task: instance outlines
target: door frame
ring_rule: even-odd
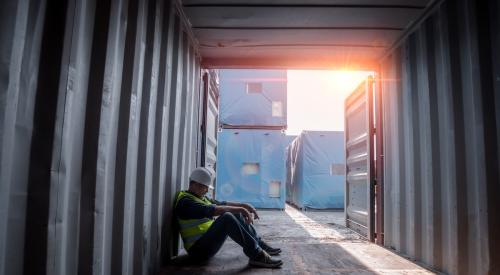
[[[375,242],[380,245],[384,245],[384,145],[383,105],[382,82],[380,77],[376,77],[374,87],[374,102],[375,124],[375,166],[375,218]]]

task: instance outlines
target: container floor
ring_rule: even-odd
[[[319,274],[433,274],[432,272],[384,248],[364,240],[355,233],[345,227],[343,211],[312,211],[302,212],[288,205],[284,211],[263,210],[259,212],[261,219],[255,222],[255,227],[262,238],[274,246],[280,247],[283,252],[279,257],[285,262],[280,269],[272,269],[252,268],[248,266],[248,259],[243,253],[241,248],[229,238],[218,253],[208,262],[201,264],[193,264],[183,252],[172,264],[163,268],[160,274]]]

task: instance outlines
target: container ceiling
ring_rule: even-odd
[[[231,0],[183,0],[183,9],[192,27],[194,35],[199,42],[203,66],[215,68],[310,68],[355,69],[373,69],[378,60],[398,39],[409,25],[421,15],[432,0],[285,0],[261,0],[253,1]]]

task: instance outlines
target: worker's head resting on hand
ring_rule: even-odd
[[[189,191],[199,196],[203,196],[207,193],[209,189],[213,189],[213,182],[214,174],[213,170],[203,167],[198,167],[193,170],[189,178]]]

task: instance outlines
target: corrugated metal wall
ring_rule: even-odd
[[[500,152],[500,29],[498,17],[500,13],[499,1],[443,1],[437,8],[392,54],[385,58],[381,64],[382,91],[384,100],[385,166],[385,245],[439,270],[454,274],[500,274],[500,199],[500,169],[498,156]]]
[[[183,186],[189,170],[196,164],[199,122],[200,67],[195,44],[188,34],[182,15],[174,1],[152,0],[118,0],[60,1],[9,0],[0,2],[0,179],[0,274],[136,274],[155,273],[161,262],[176,252],[178,242],[169,238],[173,194]]]

